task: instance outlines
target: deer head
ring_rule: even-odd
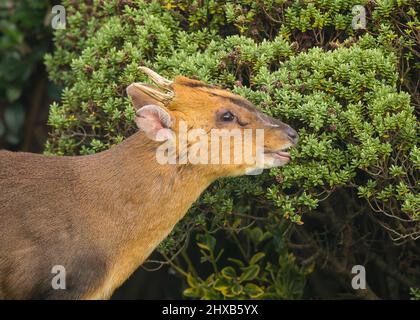
[[[226,90],[195,80],[178,75],[173,81],[166,79],[155,72],[145,67],[140,67],[156,85],[151,85],[144,83],[133,83],[127,89],[127,93],[131,97],[136,113],[136,125],[153,141],[172,141],[180,138],[182,130],[186,131],[187,136],[191,138],[183,147],[176,143],[175,152],[178,160],[185,154],[185,150],[200,138],[208,152],[207,170],[216,176],[233,176],[242,175],[252,170],[270,168],[284,165],[290,161],[290,155],[286,150],[297,143],[298,137],[296,131],[286,124],[262,113],[249,101]],[[227,147],[229,152],[228,161],[222,159],[222,154],[226,147],[221,140],[215,141],[212,137],[212,133],[218,130],[222,132],[234,132],[242,137],[239,144],[243,153],[246,148],[251,149],[251,154],[255,162],[244,161],[244,154],[240,155],[242,160],[237,159],[233,148],[238,146],[232,139],[234,135],[228,138],[231,142]],[[257,129],[264,132],[262,144],[258,149]],[[184,159],[186,165],[204,165]],[[262,161],[257,161],[257,151],[262,150]],[[252,139],[247,141],[244,137],[246,132],[251,133]],[[216,145],[222,152],[211,152]]]

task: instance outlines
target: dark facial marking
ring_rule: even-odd
[[[211,95],[230,100],[232,103],[240,107],[242,107],[255,114],[262,120],[270,124],[275,125],[272,129],[284,129],[290,127],[278,119],[276,119],[268,116],[257,109],[255,107],[252,103],[247,100],[243,98],[232,96],[226,96],[211,92],[207,92]],[[246,126],[248,123],[242,123],[238,117],[236,118],[238,123],[238,124],[242,126]]]
[[[250,123],[246,123],[239,120],[241,119],[237,118],[237,120],[238,124],[242,126],[243,127],[249,124]]]
[[[252,112],[256,112],[257,111],[255,107],[254,107],[252,103],[242,98],[231,96],[224,96],[219,94],[213,93],[209,93],[210,95],[215,96],[226,99],[230,100],[232,103],[241,107],[243,107]]]
[[[212,85],[203,83],[195,82],[189,82],[182,84],[184,85],[191,88],[203,88],[212,89],[216,89],[219,87]]]

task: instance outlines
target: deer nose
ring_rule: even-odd
[[[293,129],[294,128],[288,127],[286,130],[287,135],[289,139],[290,139],[293,144],[297,144],[298,140],[298,136],[297,132]]]

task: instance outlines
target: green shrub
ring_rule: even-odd
[[[94,1],[93,5],[64,3],[68,14],[68,29],[55,31],[55,53],[45,58],[51,79],[67,88],[62,92],[62,102],[51,106],[49,122],[53,129],[45,153],[65,155],[90,154],[109,148],[134,132],[132,107],[124,92],[130,82],[147,80],[138,69],[139,64],[149,66],[169,78],[178,74],[196,78],[228,88],[254,102],[263,112],[282,119],[299,129],[300,144],[292,153],[294,163],[258,176],[219,180],[208,189],[158,250],[187,281],[186,296],[205,298],[267,298],[336,297],[339,293],[366,297],[408,297],[410,287],[418,287],[419,271],[415,266],[416,239],[420,237],[418,181],[420,155],[415,108],[418,102],[413,85],[418,67],[414,64],[416,51],[412,40],[419,25],[414,1],[389,1],[370,4],[367,31],[355,31],[350,27],[353,5],[361,2],[348,0],[281,1],[226,1],[224,6],[216,5],[216,1],[139,1]],[[357,264],[370,265],[371,275],[368,290],[356,292],[351,289],[351,267]],[[393,22],[396,17],[405,23],[405,31]],[[176,251],[183,254],[169,259]]]
[[[36,81],[42,82],[38,77],[34,77],[35,73],[42,74],[41,69],[43,57],[47,51],[50,44],[51,33],[49,28],[44,23],[45,17],[50,0],[32,1],[18,0],[20,1],[1,1],[0,6],[0,146],[16,148],[22,141],[22,134],[26,114],[29,110],[32,101],[29,96],[37,85]]]
[[[420,289],[418,288],[410,288],[411,301],[412,300],[420,300]]]

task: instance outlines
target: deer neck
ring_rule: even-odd
[[[214,178],[207,175],[204,167],[183,165],[159,164],[156,159],[156,149],[159,144],[148,139],[142,133],[138,132],[120,144],[113,147],[107,151],[97,154],[90,169],[95,175],[94,179],[95,183],[95,197],[99,197],[103,204],[100,211],[102,227],[104,245],[117,265],[118,277],[117,283],[125,280],[147,257],[164,238],[168,235],[175,225],[185,214],[192,204],[212,182]],[[110,288],[114,287],[114,281]]]

